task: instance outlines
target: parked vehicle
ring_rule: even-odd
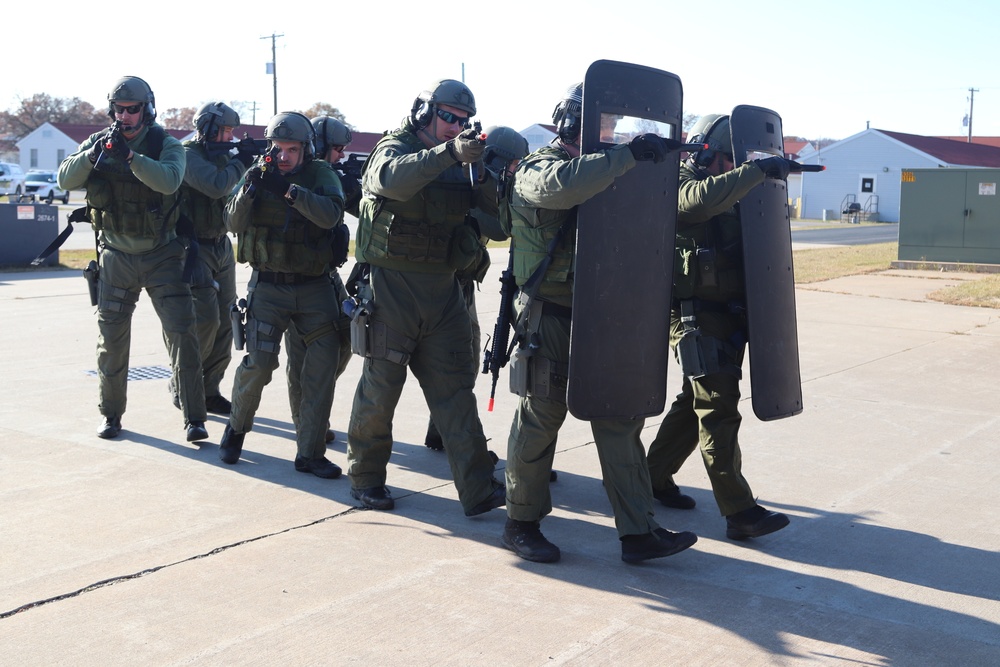
[[[55,171],[29,170],[25,178],[24,185],[24,192],[27,194],[34,194],[37,200],[44,200],[46,204],[52,204],[54,199],[59,199],[64,204],[68,204],[70,195],[69,191],[60,189],[57,183],[57,175]]]
[[[12,163],[0,162],[0,195],[11,195],[20,196],[24,191],[25,175],[20,165]]]

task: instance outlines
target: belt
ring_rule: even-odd
[[[225,235],[224,234],[216,237],[202,238],[201,237],[197,238],[197,242],[201,245],[213,245],[219,242]]]
[[[295,273],[289,273],[265,271],[257,271],[257,275],[258,281],[263,282],[277,284],[292,285],[303,284],[327,278],[327,274],[314,275],[310,275]]]

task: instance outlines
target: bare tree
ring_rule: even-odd
[[[165,129],[188,130],[194,130],[194,119],[197,109],[193,107],[184,107],[182,108],[171,108],[157,114],[157,120]]]
[[[78,98],[54,98],[43,92],[27,98],[20,99],[18,108],[0,112],[0,135],[22,138],[46,122],[59,123],[100,124],[108,122],[107,110],[97,109],[93,105]]]
[[[337,108],[330,104],[321,102],[317,102],[304,112],[304,115],[310,118],[314,118],[323,115],[329,116],[337,119],[346,124],[352,130],[357,129],[347,121],[343,113]]]

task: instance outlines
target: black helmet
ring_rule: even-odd
[[[314,143],[317,156],[325,160],[329,153],[331,147],[336,145],[345,146],[352,141],[352,133],[348,126],[338,119],[324,115],[312,119],[311,123],[315,133]]]
[[[732,137],[728,115],[714,114],[708,114],[700,117],[688,134],[687,141],[691,143],[707,144],[708,148],[696,152],[692,157],[696,165],[700,167],[708,167],[714,159],[717,151],[731,156],[733,152]]]
[[[216,131],[222,127],[238,127],[240,123],[239,115],[234,109],[221,102],[207,103],[197,111],[194,117],[194,124],[199,136],[199,140],[206,141],[216,141]]]
[[[487,169],[496,176],[502,174],[510,161],[524,158],[529,152],[528,142],[521,134],[509,127],[503,126],[492,126],[483,131],[486,135],[485,148],[483,155],[483,160]]]
[[[581,127],[580,122],[582,111],[582,105],[583,83],[578,83],[569,87],[564,96],[555,107],[552,117],[553,123],[556,127],[557,133],[562,142],[573,143],[579,138]]]
[[[131,101],[143,103],[143,122],[148,125],[153,123],[156,117],[155,98],[150,86],[142,79],[135,76],[127,75],[117,81],[108,95],[108,115],[114,121],[114,102]]]
[[[280,112],[271,118],[265,130],[265,138],[271,141],[296,141],[304,143],[304,162],[312,159],[314,152],[313,142],[315,138],[315,132],[311,123],[307,117],[297,112]]]
[[[411,108],[410,119],[418,129],[422,129],[430,124],[437,106],[442,104],[458,108],[467,112],[470,117],[476,114],[475,99],[470,89],[462,82],[451,79],[444,79],[435,82],[429,87],[421,92],[414,101]]]

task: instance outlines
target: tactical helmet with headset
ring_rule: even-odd
[[[108,95],[108,114],[111,119],[115,119],[114,102],[132,101],[143,104],[143,122],[148,125],[153,123],[156,117],[155,98],[150,86],[141,78],[128,74],[117,81]]]
[[[444,79],[435,82],[416,97],[411,108],[410,119],[419,130],[429,126],[439,105],[446,105],[466,111],[470,117],[475,116],[476,112],[475,99],[470,89],[462,82],[451,79]]]
[[[556,106],[552,115],[552,120],[561,141],[571,144],[578,140],[581,128],[583,83],[577,83],[568,88],[563,98]]]
[[[505,174],[507,165],[513,160],[523,159],[529,152],[528,142],[521,134],[509,127],[503,126],[492,126],[485,130],[486,137],[483,161],[487,169],[498,178]]]
[[[314,143],[317,156],[321,159],[326,159],[332,146],[346,146],[352,142],[352,133],[348,126],[338,119],[324,115],[312,119],[311,123],[315,133]]]
[[[703,168],[710,166],[714,160],[717,152],[732,156],[733,150],[729,115],[709,114],[699,118],[688,134],[687,142],[692,143],[707,144],[708,148],[703,149],[693,154],[691,158],[696,166]]]
[[[238,127],[240,123],[239,115],[234,109],[221,102],[214,102],[203,105],[194,115],[194,124],[201,141],[216,141],[217,131],[223,127]]]
[[[315,132],[312,124],[306,116],[297,112],[280,112],[271,118],[265,130],[264,137],[270,141],[298,141],[304,144],[303,164],[314,157],[314,146]]]

